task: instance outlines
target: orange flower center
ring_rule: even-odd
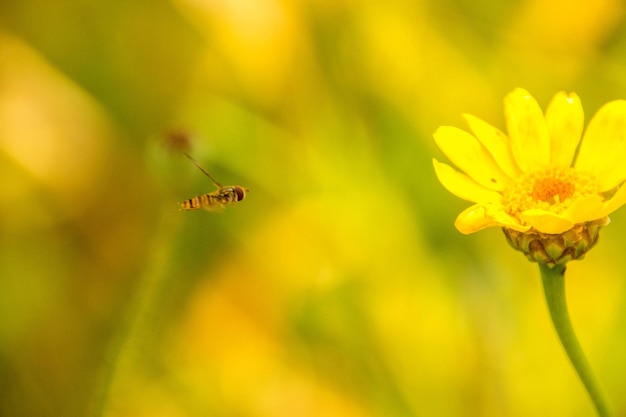
[[[535,180],[530,196],[534,201],[542,201],[551,204],[559,203],[564,201],[572,196],[576,189],[575,185],[569,181],[557,178],[539,178]]]
[[[528,209],[540,209],[559,214],[565,210],[572,202],[579,198],[591,195],[602,195],[596,180],[593,176],[568,167],[547,167],[524,173],[514,180],[503,193],[503,204],[506,212],[515,217]]]

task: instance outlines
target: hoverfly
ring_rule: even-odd
[[[208,176],[217,188],[216,191],[191,198],[181,203],[180,204],[180,210],[184,211],[189,210],[194,210],[202,208],[213,211],[222,210],[227,204],[235,204],[245,198],[248,189],[240,186],[223,186],[196,161],[189,155],[185,152],[183,152],[185,156],[191,160],[206,176]]]

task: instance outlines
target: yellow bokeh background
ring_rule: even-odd
[[[432,169],[431,157],[445,160],[432,141],[432,132],[440,125],[464,126],[460,114],[472,113],[503,129],[502,97],[517,86],[530,90],[544,108],[556,91],[576,91],[582,100],[588,120],[605,101],[626,97],[626,7],[621,1],[496,1],[219,0],[57,1],[5,0],[0,7],[0,416],[248,416],[252,417],[309,416],[588,416],[594,412],[550,325],[537,267],[509,247],[499,229],[463,237],[452,226],[456,215],[468,205],[440,187]],[[614,213],[597,246],[583,262],[573,262],[567,269],[568,297],[575,328],[618,416],[626,416],[626,365],[625,210]],[[178,211],[178,202],[215,189],[211,182],[179,152],[184,144],[172,142],[172,131],[189,140],[189,152],[222,183],[249,187],[247,199],[219,213]]]

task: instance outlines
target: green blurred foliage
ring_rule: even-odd
[[[544,106],[557,90],[577,91],[589,117],[607,100],[626,97],[626,34],[623,3],[613,0],[582,2],[519,0],[514,2],[428,1],[233,0],[165,1],[6,0],[0,3],[0,270],[0,416],[451,416],[590,415],[591,408],[551,329],[535,267],[509,248],[498,229],[463,237],[453,228],[454,217],[468,205],[445,192],[433,174],[431,157],[443,159],[430,137],[439,124],[462,126],[461,113],[468,111],[503,128],[502,97],[515,86],[528,88]],[[587,260],[569,266],[568,285],[573,321],[619,415],[626,415],[626,400],[620,395],[626,373],[623,235],[626,231],[626,215],[618,212]],[[177,211],[177,203],[215,188],[180,152],[186,144],[169,140],[173,131],[188,135],[190,151],[220,182],[249,187],[247,200],[220,213]]]

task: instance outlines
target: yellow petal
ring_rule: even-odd
[[[487,150],[505,174],[512,178],[518,175],[520,171],[512,156],[510,145],[510,140],[505,134],[495,127],[472,115],[464,114],[463,116],[467,122],[471,130],[480,142]]]
[[[509,181],[509,177],[501,170],[487,151],[474,136],[467,132],[455,127],[447,126],[441,126],[434,134],[435,141],[444,154],[460,169],[481,185],[486,188],[497,191],[501,191]]]
[[[472,206],[460,213],[455,222],[455,226],[462,234],[470,234],[489,227],[505,227],[522,232],[528,231],[531,227],[522,225],[515,219],[504,212],[501,206],[485,204],[487,205],[478,204]]]
[[[608,103],[599,109],[589,124],[583,138],[575,165],[577,169],[588,172],[595,175],[603,192],[614,188],[626,179],[626,165],[624,161],[626,157],[626,100],[617,100]]]
[[[572,166],[575,153],[581,138],[584,124],[584,112],[579,98],[574,92],[568,96],[564,91],[556,94],[547,108],[545,118],[550,140],[550,165],[566,167]]]
[[[548,132],[542,111],[535,99],[525,90],[518,88],[505,97],[505,112],[513,156],[519,167],[524,171],[528,171],[534,168],[548,165],[550,158],[550,144]]]
[[[594,220],[605,217],[602,213],[604,205],[602,197],[598,195],[589,195],[578,199],[571,203],[567,209],[562,213],[562,217],[567,219],[576,224]]]
[[[572,221],[565,218],[552,212],[539,209],[532,209],[523,212],[520,216],[521,220],[527,223],[540,232],[548,234],[560,234],[570,229],[575,225]]]
[[[488,202],[499,203],[501,200],[501,195],[496,192],[485,188],[478,184],[466,175],[455,170],[447,164],[441,163],[433,158],[433,163],[437,177],[443,186],[450,192],[460,198],[469,201],[477,203],[484,203]]]
[[[626,186],[621,186],[618,190],[613,196],[612,198],[605,203],[602,210],[601,217],[607,216],[619,208],[626,203]]]

